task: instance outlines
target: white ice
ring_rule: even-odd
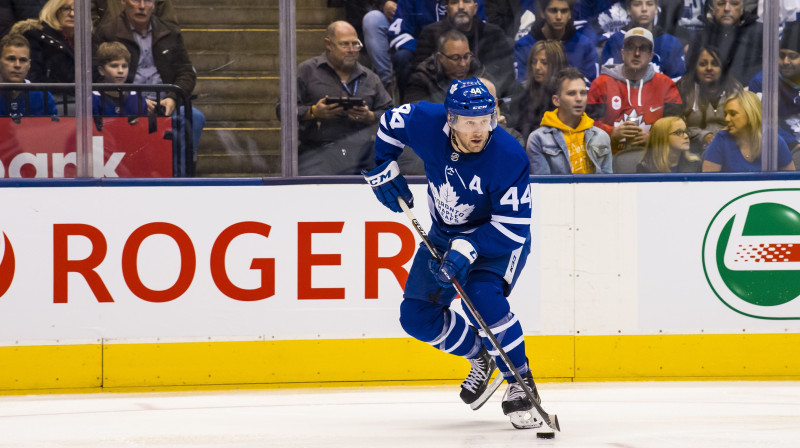
[[[147,447],[235,448],[292,447],[341,448],[376,447],[513,447],[613,447],[620,448],[701,447],[705,448],[758,447],[800,447],[800,382],[633,382],[629,383],[543,383],[539,385],[545,410],[558,415],[563,430],[552,440],[537,439],[534,430],[515,430],[499,408],[504,385],[481,410],[472,411],[458,400],[458,385],[422,387],[383,387],[152,393],[104,393],[72,395],[0,396],[0,447],[18,448]]]

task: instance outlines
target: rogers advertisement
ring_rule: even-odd
[[[72,117],[62,117],[55,121],[48,117],[22,117],[17,123],[11,118],[0,118],[0,171],[0,178],[72,178],[76,176],[76,120]],[[101,131],[95,126],[92,146],[93,172],[95,177],[172,177],[172,140],[165,139],[165,133],[172,130],[171,118],[163,117],[157,118],[152,129],[148,117],[139,117],[131,123],[127,117],[104,117]]]

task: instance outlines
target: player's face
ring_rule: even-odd
[[[721,77],[721,68],[720,61],[712,56],[707,50],[703,50],[698,59],[697,64],[697,78],[700,82],[707,83],[716,83]]]
[[[779,53],[779,70],[782,76],[788,79],[793,80],[800,79],[800,54],[799,52],[787,49],[781,49]]]
[[[12,83],[24,83],[28,72],[30,68],[30,52],[28,48],[24,47],[6,46],[0,55],[0,78],[3,82]]]
[[[732,136],[737,137],[745,137],[747,132],[749,132],[749,125],[748,120],[740,103],[736,98],[727,102],[724,107],[725,120],[727,129]]]
[[[327,52],[329,61],[338,69],[351,70],[356,66],[362,45],[356,33],[355,29],[351,26],[338,26],[335,31],[333,38],[325,38]]]
[[[713,0],[712,14],[716,22],[725,26],[731,26],[736,24],[741,18],[743,14],[743,0]]]
[[[129,63],[124,59],[120,59],[111,61],[101,67],[98,67],[98,71],[106,83],[125,83],[129,70]]]
[[[488,140],[491,127],[492,118],[490,114],[476,117],[458,116],[451,130],[457,143],[457,150],[461,152],[470,153],[477,153],[483,150]]]
[[[686,125],[683,120],[677,120],[670,126],[669,142],[670,148],[682,151],[688,151],[690,148],[690,141]]]
[[[449,0],[446,4],[446,11],[447,15],[455,26],[460,30],[468,29],[477,11],[478,6],[476,0]]]
[[[468,75],[472,55],[469,48],[468,42],[464,41],[447,41],[443,46],[442,51],[437,55],[442,68],[446,76],[450,79],[465,79]]]
[[[650,27],[652,24],[657,12],[656,0],[633,0],[630,4],[628,11],[631,21],[634,26]]]
[[[545,19],[546,23],[551,29],[560,31],[564,29],[571,19],[571,11],[567,2],[563,0],[552,0],[546,7],[544,11]]]
[[[123,0],[124,13],[131,24],[136,27],[145,27],[147,26],[155,8],[154,0]]]
[[[645,69],[652,59],[652,44],[646,39],[637,36],[626,40],[623,45],[622,56],[624,65],[627,69],[637,71]]]
[[[554,105],[567,116],[572,118],[581,117],[585,111],[587,100],[587,88],[583,79],[569,79],[562,82],[559,93],[553,97]]]
[[[544,83],[547,78],[549,74],[549,70],[547,58],[544,50],[540,50],[540,51],[536,53],[532,59],[531,64],[529,71],[532,75],[533,79],[538,83]]]

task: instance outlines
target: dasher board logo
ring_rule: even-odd
[[[800,319],[800,189],[777,189],[748,193],[733,200],[720,209],[712,220],[706,232],[702,252],[704,270],[709,285],[720,300],[734,311],[750,317],[765,319]]]

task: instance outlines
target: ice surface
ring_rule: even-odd
[[[553,440],[537,439],[533,430],[515,430],[499,408],[504,385],[481,410],[472,411],[460,401],[458,385],[427,387],[384,387],[153,393],[107,393],[72,395],[0,396],[0,448],[160,447],[227,448],[298,447],[334,448],[381,447],[566,447],[667,448],[800,447],[800,382],[634,382],[630,383],[543,383],[539,386],[546,411],[558,414],[562,429]]]

